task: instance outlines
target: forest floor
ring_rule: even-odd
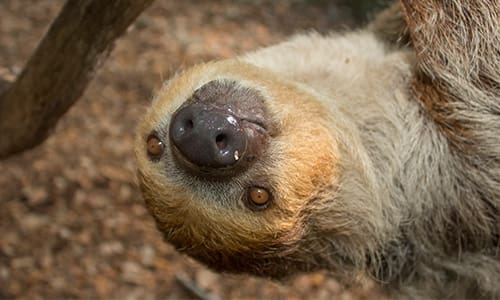
[[[165,80],[179,69],[204,61],[229,57],[280,41],[294,33],[315,30],[323,33],[333,29],[346,29],[353,25],[350,10],[333,1],[212,0],[206,1],[164,1],[158,0],[131,26],[127,34],[117,42],[114,50],[79,101],[59,123],[51,137],[42,145],[33,150],[0,162],[0,298],[49,299],[77,298],[92,299],[153,299],[157,298],[178,299],[204,298],[213,299],[373,299],[383,298],[382,294],[370,283],[347,290],[323,273],[301,275],[283,284],[253,277],[216,274],[190,259],[175,252],[171,246],[163,242],[144,206],[136,184],[133,145],[135,129],[153,95]],[[0,71],[18,73],[65,1],[59,0],[1,0],[0,5]],[[191,285],[202,290],[201,295],[196,296]]]

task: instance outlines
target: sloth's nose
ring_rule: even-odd
[[[230,111],[199,103],[192,103],[175,112],[170,123],[169,136],[178,153],[182,156],[180,161],[190,167],[198,167],[202,169],[226,169],[231,168],[246,156],[247,144],[249,139],[246,132],[237,118]]]
[[[263,98],[258,91],[241,86],[233,81],[211,81],[194,91],[193,95],[172,115],[169,127],[169,135],[172,154],[177,166],[193,175],[210,179],[233,176],[247,169],[253,162],[262,157],[268,146],[274,126],[269,122]]]

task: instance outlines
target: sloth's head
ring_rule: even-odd
[[[239,61],[224,61],[194,67],[170,80],[160,92],[140,126],[136,144],[139,180],[146,204],[166,240],[179,250],[203,262],[218,271],[243,272],[279,278],[301,271],[319,269],[325,260],[343,265],[353,266],[359,263],[374,242],[377,229],[374,219],[380,214],[380,208],[374,203],[363,203],[352,192],[352,186],[357,186],[359,194],[370,194],[369,184],[359,184],[363,177],[362,156],[348,144],[357,142],[340,114],[325,106],[319,96],[299,85],[278,79],[269,72]]]

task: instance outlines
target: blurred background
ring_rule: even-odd
[[[0,162],[0,298],[52,299],[84,298],[151,299],[157,298],[182,299],[375,299],[384,297],[370,282],[347,290],[323,273],[304,275],[282,284],[252,277],[216,274],[188,258],[177,253],[161,239],[144,207],[136,184],[133,145],[135,128],[154,94],[165,80],[178,70],[204,61],[230,57],[281,41],[291,34],[313,30],[325,33],[332,30],[345,30],[359,26],[384,5],[383,1],[313,0],[208,0],[204,1],[192,0],[177,1],[157,0],[129,29],[128,33],[117,42],[115,48],[82,97],[61,120],[52,136],[42,145],[33,150]],[[14,76],[18,74],[48,27],[64,3],[60,0],[0,0],[0,72]]]

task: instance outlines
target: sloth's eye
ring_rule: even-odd
[[[260,210],[258,209],[263,209],[265,208],[271,203],[272,197],[270,193],[267,189],[261,187],[253,186],[248,189],[247,194],[247,201],[250,207],[250,208]]]
[[[147,152],[151,160],[158,160],[163,153],[164,149],[164,143],[160,140],[156,134],[153,133],[148,136],[147,141]]]

